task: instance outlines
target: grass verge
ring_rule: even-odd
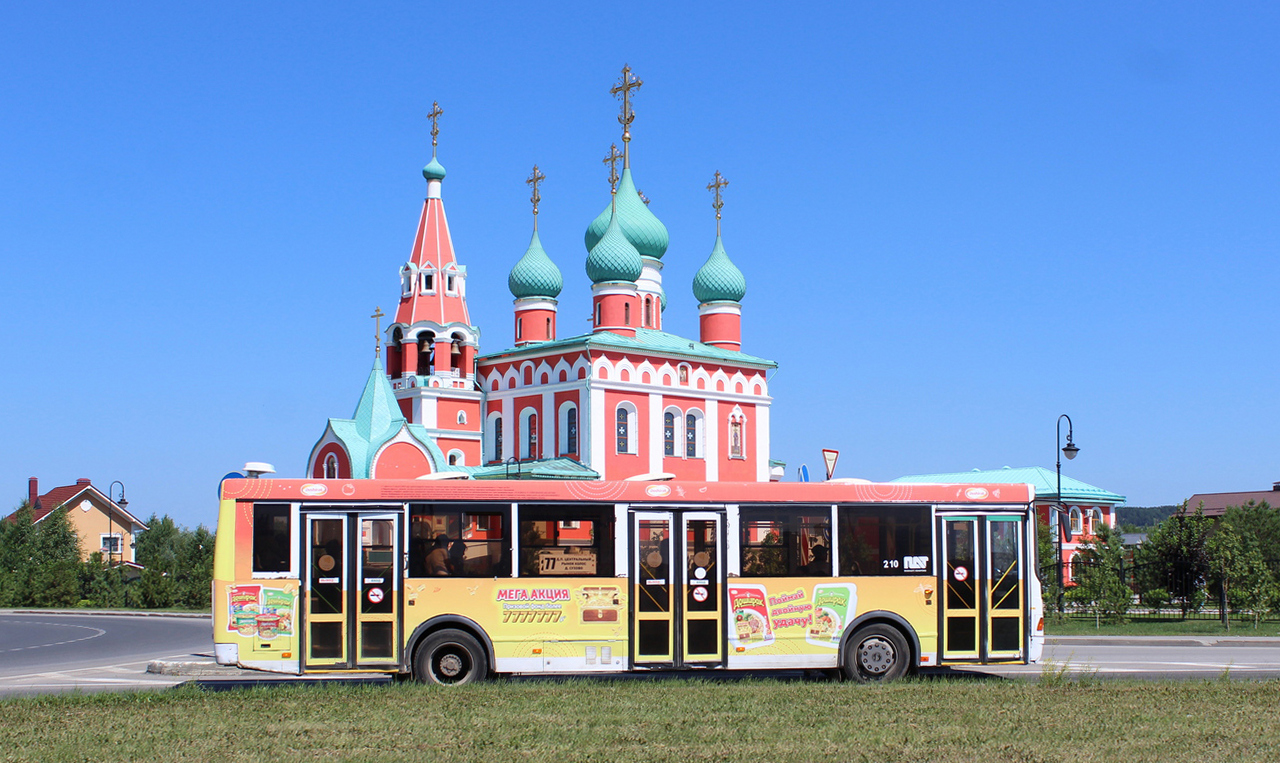
[[[1280,637],[1280,623],[1262,623],[1255,628],[1252,621],[1245,622],[1233,621],[1230,630],[1224,629],[1218,620],[1174,620],[1166,621],[1132,620],[1126,623],[1103,623],[1098,627],[1093,620],[1070,618],[1056,621],[1046,618],[1045,627],[1046,635],[1053,636],[1092,635],[1136,636],[1228,636],[1251,637]]]
[[[882,687],[808,681],[581,680],[521,682],[498,681],[448,691],[410,684],[387,687],[292,687],[211,693],[185,687],[171,692],[44,697],[0,702],[0,759],[17,761],[180,760],[254,761],[371,760],[472,761],[734,761],[1004,761],[1073,761],[1280,760],[1280,682],[1095,682],[909,681]]]

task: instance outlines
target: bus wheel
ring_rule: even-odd
[[[880,624],[872,624],[857,631],[851,638],[846,650],[845,671],[848,678],[864,683],[887,682],[901,677],[907,672],[910,652],[905,638],[899,630],[891,626]]]
[[[441,685],[460,685],[483,680],[488,672],[488,660],[484,648],[473,636],[461,630],[446,629],[430,634],[418,647],[414,662],[414,676],[420,682]]]

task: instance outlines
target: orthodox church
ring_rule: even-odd
[[[770,407],[766,375],[777,364],[742,352],[741,315],[746,281],[725,250],[720,235],[721,189],[727,184],[718,172],[708,189],[714,193],[718,232],[711,253],[691,283],[699,308],[699,337],[695,341],[662,331],[667,299],[662,280],[663,259],[669,244],[668,231],[637,190],[630,162],[631,95],[643,83],[626,67],[612,93],[621,98],[622,151],[610,147],[610,204],[585,228],[586,272],[591,281],[592,327],[590,333],[560,338],[556,329],[563,274],[540,244],[537,227],[540,173],[536,164],[532,173],[533,231],[527,250],[511,269],[507,283],[514,299],[511,347],[481,355],[480,331],[467,310],[466,267],[459,262],[445,214],[442,189],[446,173],[437,156],[439,106],[431,110],[433,156],[423,171],[427,190],[410,256],[398,269],[399,303],[385,334],[386,364],[376,359],[352,419],[331,419],[308,459],[307,474],[313,478],[429,478],[433,475],[481,478],[622,479],[642,475],[672,475],[677,479],[715,481],[769,481]]]

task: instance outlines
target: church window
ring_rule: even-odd
[[[336,479],[339,477],[338,470],[338,460],[336,454],[330,452],[326,457],[324,463],[324,479]]]
[[[451,466],[458,466],[463,465],[464,455],[461,451],[455,450],[448,453],[448,464]]]
[[[1078,507],[1074,507],[1070,509],[1070,525],[1072,534],[1083,534],[1083,528],[1082,513]]]
[[[663,431],[664,445],[664,456],[675,456],[676,428],[676,414],[668,410],[664,415]]]
[[[678,369],[678,380],[680,384],[687,384],[689,376],[689,366],[685,365],[681,365]]]
[[[448,273],[446,276],[446,293],[450,295],[456,295],[456,274],[452,273]]]
[[[434,279],[434,271],[428,270],[424,270],[421,275],[421,294],[431,294],[435,292]]]
[[[649,327],[653,325],[652,312],[652,299],[646,296],[644,303],[644,317],[643,315],[644,326]]]
[[[546,321],[545,330],[546,333],[545,338],[549,340],[554,339],[552,328],[551,319],[549,317],[544,320]]]
[[[615,422],[616,446],[616,452],[620,454],[637,454],[637,442],[634,433],[636,418],[636,409],[634,405],[624,401],[617,407]]]
[[[402,297],[406,297],[411,296],[413,290],[414,274],[414,269],[411,263],[402,267],[400,272],[402,283]]]
[[[630,325],[630,304],[626,303],[624,306],[624,325]]]
[[[531,407],[523,411],[521,415],[521,437],[520,459],[538,458],[538,415]]]
[[[601,324],[602,320],[602,310],[601,303],[597,302],[595,312],[595,323],[597,327]]]
[[[566,453],[575,454],[578,452],[578,415],[577,408],[571,405],[566,411],[566,418],[565,432],[566,446],[564,450]]]
[[[703,425],[701,412],[691,411],[685,415],[685,458],[701,458],[703,454]]]
[[[493,456],[494,460],[501,460],[503,452],[503,422],[500,416],[494,419],[493,426]]]
[[[522,339],[522,325],[523,319],[518,317],[516,325],[516,339],[518,340]]]
[[[467,421],[466,411],[459,411],[457,415],[457,424],[462,425],[466,425]]]

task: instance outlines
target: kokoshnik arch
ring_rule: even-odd
[[[611,93],[621,100],[622,151],[609,147],[610,202],[585,230],[586,272],[591,281],[592,331],[562,339],[557,332],[557,312],[564,279],[538,238],[539,183],[546,177],[536,165],[527,182],[532,186],[533,230],[529,246],[510,272],[508,284],[513,297],[513,347],[480,355],[480,329],[472,321],[466,304],[466,267],[459,264],[443,205],[442,186],[446,173],[437,158],[440,106],[431,108],[432,159],[422,171],[428,187],[410,256],[398,269],[399,303],[385,333],[386,365],[378,355],[352,419],[331,419],[310,455],[306,473],[314,479],[413,478],[444,472],[464,472],[475,478],[623,479],[640,474],[670,473],[679,479],[706,481],[769,481],[770,405],[766,375],[777,364],[742,352],[741,316],[746,280],[725,251],[720,230],[722,191],[728,184],[718,171],[708,188],[714,195],[717,234],[710,254],[691,284],[699,306],[700,332],[697,341],[662,331],[667,299],[661,276],[669,235],[636,186],[631,167],[632,96],[642,83],[626,66]]]

